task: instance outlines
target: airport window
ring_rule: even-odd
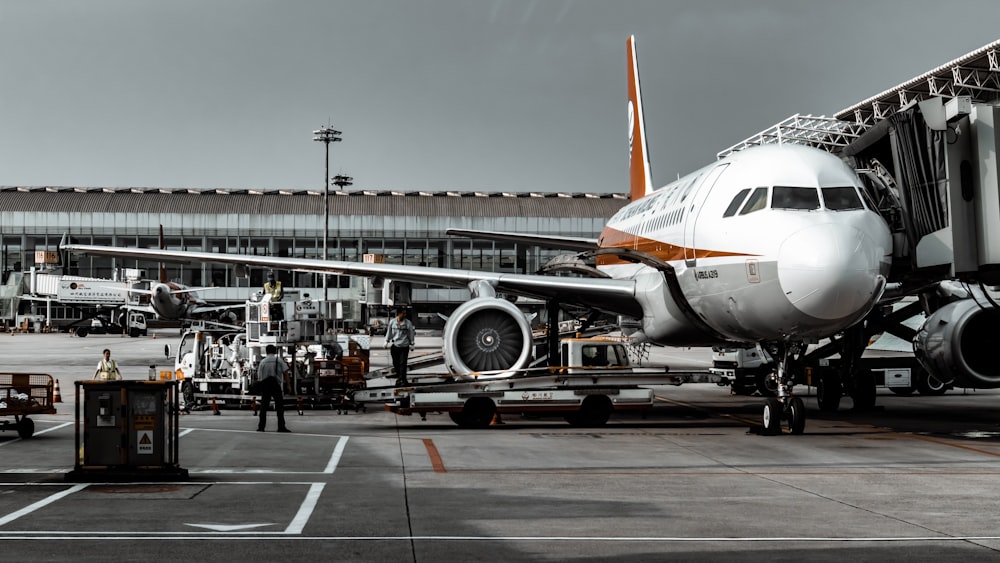
[[[748,199],[739,215],[745,215],[765,208],[767,204],[767,195],[768,189],[765,187],[760,187],[755,189]]]
[[[815,188],[775,186],[773,190],[771,208],[776,209],[801,210],[814,210],[820,208],[818,193]]]
[[[849,186],[844,187],[822,188],[823,197],[826,208],[834,211],[863,209],[863,204],[854,187]]]
[[[733,199],[727,208],[723,216],[728,217],[735,215],[740,206],[746,197],[750,190],[749,188],[745,188],[738,193]]]

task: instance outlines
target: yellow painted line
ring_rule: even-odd
[[[436,473],[446,473],[447,471],[444,465],[441,457],[432,439],[424,439],[422,440],[427,451],[433,468]]]

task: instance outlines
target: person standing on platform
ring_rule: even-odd
[[[406,308],[399,308],[396,312],[396,317],[389,321],[385,338],[385,347],[390,349],[393,367],[397,378],[397,385],[408,385],[407,375],[408,355],[415,345],[415,328],[412,322],[406,318]]]
[[[273,271],[267,273],[267,281],[263,287],[265,294],[270,296],[270,318],[277,321],[283,320],[283,306],[281,302],[283,298],[283,290],[281,282],[276,280]]]
[[[270,401],[274,399],[278,425],[277,432],[287,433],[291,431],[286,426],[284,415],[283,393],[282,389],[284,374],[289,370],[288,366],[277,354],[277,349],[275,345],[267,345],[265,349],[266,355],[258,367],[258,377],[260,384],[261,404],[257,432],[265,432],[266,422],[266,417]]]

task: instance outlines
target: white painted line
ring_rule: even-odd
[[[65,490],[45,498],[17,511],[0,518],[0,527],[13,521],[34,511],[44,507],[64,497],[86,488],[90,484],[78,484]]]
[[[324,473],[333,474],[337,466],[348,441],[348,436],[342,436],[339,440],[329,461]]]
[[[862,542],[895,543],[906,542],[939,543],[994,541],[1000,540],[1000,536],[933,536],[845,537],[696,537],[646,536],[624,536],[620,537],[592,536],[395,536],[388,535],[372,536],[331,536],[327,535],[309,536],[288,536],[286,532],[257,531],[242,533],[219,534],[211,532],[198,533],[184,532],[163,532],[158,535],[147,532],[117,532],[107,535],[103,532],[65,532],[47,531],[41,532],[17,531],[13,532],[0,532],[0,541],[52,541],[63,540],[78,541],[82,539],[106,541],[162,541],[195,540],[211,541],[234,540],[273,541],[286,542],[291,540],[312,541],[424,541],[453,542],[602,542],[709,543],[761,543],[765,542],[792,543],[855,543]]]
[[[43,434],[74,424],[70,422],[65,422],[61,424],[54,427],[32,433],[34,437],[35,436]],[[23,440],[20,438],[16,438],[10,441],[0,442],[0,447],[2,447],[9,444],[18,442]]]
[[[56,426],[42,430],[34,432],[35,436],[43,434],[57,430],[74,424],[74,423],[70,422],[66,422]]]
[[[178,434],[178,437],[183,437],[197,429],[193,428],[189,428],[182,431]]]
[[[297,513],[287,528],[284,533],[289,534],[301,534],[312,513],[325,486],[323,483],[313,483],[310,488]]]

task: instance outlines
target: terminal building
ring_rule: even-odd
[[[158,248],[162,226],[163,247],[169,249],[309,258],[324,258],[324,221],[328,221],[327,258],[352,261],[374,260],[388,263],[513,273],[534,273],[561,251],[511,243],[484,241],[445,235],[449,228],[547,234],[596,238],[608,218],[629,201],[624,194],[341,191],[300,190],[26,187],[0,187],[0,262],[8,296],[0,314],[10,325],[17,313],[38,312],[39,304],[16,298],[15,277],[25,292],[32,267],[39,271],[53,265],[34,262],[37,256],[52,256],[64,234],[79,244]],[[196,287],[211,287],[198,295],[210,303],[239,303],[261,288],[267,272],[255,270],[243,273],[219,264],[164,264],[168,279]],[[393,297],[364,279],[331,275],[327,281],[329,302],[341,302],[344,321],[364,323],[368,305],[392,305]],[[63,255],[62,273],[115,280],[126,269],[144,270],[148,278],[157,279],[160,264],[104,257]],[[469,297],[469,291],[417,286],[406,299],[415,307],[415,320],[433,323]],[[285,288],[316,299],[322,296],[322,275],[278,270],[274,272]],[[85,312],[56,304],[50,308],[52,325],[79,319]],[[329,202],[328,216],[324,212],[324,200]]]

